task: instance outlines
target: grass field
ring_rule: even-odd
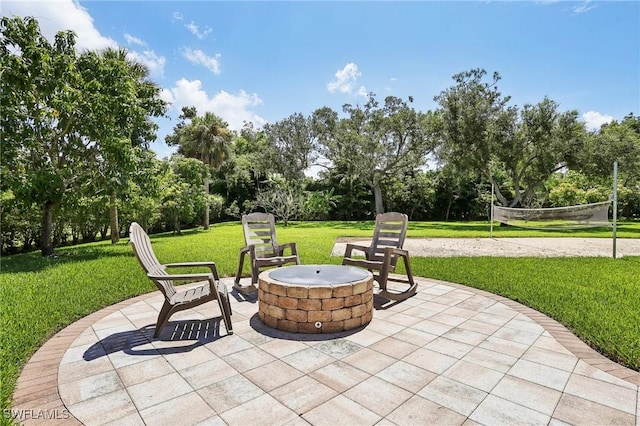
[[[564,324],[585,341],[612,359],[640,371],[640,257],[626,257],[619,259],[597,258],[413,258],[414,275],[461,283],[508,297],[543,312]],[[137,263],[125,238],[121,243],[114,245],[102,242],[58,249],[56,258],[42,258],[37,252],[1,258],[0,289],[0,369],[2,409],[9,408],[11,395],[21,367],[43,342],[65,326],[103,307],[155,289]],[[233,276],[238,260],[238,252],[243,243],[241,226],[237,222],[214,225],[209,231],[189,230],[178,236],[167,234],[152,236],[154,247],[161,263],[214,259],[222,276]],[[285,228],[278,225],[279,242],[295,241],[303,263],[341,263],[341,258],[329,256],[336,237],[360,236],[367,237],[372,235],[373,222],[296,222]],[[487,223],[472,222],[464,223],[412,222],[409,227],[408,237],[488,237],[489,227]],[[542,232],[496,227],[493,235],[497,237],[569,236],[611,238],[611,229]],[[618,238],[640,238],[640,222],[619,224]]]

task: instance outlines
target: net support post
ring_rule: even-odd
[[[493,236],[493,232],[494,212],[494,183],[492,183],[491,195],[490,216],[490,238],[494,237]]]

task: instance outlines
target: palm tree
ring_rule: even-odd
[[[218,170],[231,155],[231,149],[230,145],[232,138],[232,133],[228,128],[228,124],[223,120],[211,112],[206,112],[204,116],[197,116],[194,108],[190,117],[185,114],[187,118],[191,118],[191,123],[179,129],[179,147],[178,152],[188,157],[200,159],[205,165]],[[205,230],[209,228],[209,220],[210,206],[207,201],[204,213],[203,225]],[[208,197],[210,181],[208,172],[204,180],[205,192]]]

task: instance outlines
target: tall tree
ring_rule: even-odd
[[[432,115],[418,112],[401,99],[391,96],[385,98],[384,106],[379,106],[374,94],[370,94],[367,103],[363,106],[344,105],[343,110],[347,117],[340,119],[330,108],[321,108],[313,113],[313,127],[321,147],[321,154],[325,157],[337,168],[344,171],[343,178],[347,180],[359,180],[371,188],[374,198],[376,213],[384,213],[382,183],[389,178],[402,175],[423,166],[434,145],[432,134]]]
[[[164,189],[162,196],[162,210],[168,222],[172,227],[174,232],[180,234],[182,222],[193,224],[198,212],[207,202],[207,196],[201,183],[202,183],[204,176],[208,172],[205,165],[199,160],[194,158],[186,158],[181,155],[177,154],[172,156],[169,162],[170,167],[167,171],[167,175],[165,176]]]
[[[619,162],[619,169],[622,177],[628,181],[640,181],[640,118],[629,113],[621,122],[615,121],[603,125],[598,132],[591,133],[580,158],[582,169],[590,174],[602,176],[611,176],[614,161]]]
[[[104,106],[110,114],[109,131],[102,130],[95,138],[105,138],[105,148],[96,169],[99,173],[99,188],[108,192],[109,198],[109,210],[110,234],[112,243],[119,242],[119,229],[117,203],[118,195],[129,186],[129,180],[141,176],[136,171],[138,163],[137,158],[143,154],[142,150],[147,149],[149,142],[156,139],[157,126],[149,116],[159,116],[164,112],[165,104],[159,99],[160,88],[148,79],[149,71],[143,64],[130,59],[125,49],[107,49],[93,57],[94,63],[100,68],[93,70],[89,67],[89,71],[98,73],[101,77],[101,83],[107,95],[105,101],[111,102]]]
[[[2,186],[6,185],[27,205],[35,203],[40,207],[42,215],[40,245],[43,255],[53,255],[52,231],[54,211],[68,192],[81,192],[90,188],[95,190],[96,164],[103,162],[112,170],[120,168],[128,171],[127,162],[130,157],[132,135],[142,136],[152,131],[146,120],[147,115],[160,115],[165,105],[158,97],[159,89],[151,83],[138,86],[128,68],[107,60],[94,52],[88,52],[78,55],[75,50],[75,35],[72,31],[58,32],[52,45],[42,34],[35,18],[3,17],[0,23],[0,62],[2,71],[1,126],[3,145]]]
[[[265,181],[270,170],[265,160],[265,152],[269,149],[267,141],[263,131],[259,131],[254,128],[252,123],[248,122],[244,126],[234,140],[232,145],[233,153],[230,160],[214,173],[215,180],[213,181],[218,193],[225,195],[228,202],[225,212],[227,216],[238,218],[253,210],[256,197],[256,192],[260,186],[260,182]]]
[[[583,142],[585,135],[584,126],[577,121],[577,111],[559,112],[557,103],[547,98],[535,105],[526,104],[520,112],[517,107],[507,105],[510,99],[501,95],[497,88],[500,76],[495,72],[489,82],[483,81],[487,71],[478,69],[454,75],[456,84],[443,92],[434,99],[441,105],[437,115],[441,118],[440,131],[441,146],[438,151],[439,160],[464,173],[473,172],[485,177],[494,185],[497,198],[502,205],[515,206],[531,196],[542,183],[554,172],[568,165]],[[509,178],[510,188],[502,187],[495,176],[504,170]]]
[[[197,158],[211,168],[218,169],[231,157],[231,143],[234,135],[228,128],[228,124],[211,112],[206,112],[204,116],[198,116],[195,107],[183,107],[181,121],[174,129],[173,133],[167,136],[166,141],[168,145],[178,145],[178,153],[191,158]],[[203,225],[204,229],[209,229],[210,203],[206,202],[204,210]],[[207,173],[204,178],[204,185],[207,196],[209,195],[210,173]]]
[[[269,144],[269,149],[263,156],[264,161],[268,162],[270,172],[280,173],[287,181],[294,182],[304,179],[304,172],[317,160],[317,151],[312,126],[312,119],[296,112],[289,117],[272,124],[266,124],[263,130]]]

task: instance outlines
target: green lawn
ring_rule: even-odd
[[[415,275],[457,282],[505,296],[544,312],[567,326],[585,341],[609,357],[636,370],[640,368],[640,257],[625,257],[620,259],[594,258],[413,258],[412,263]],[[126,239],[116,245],[103,242],[58,249],[56,258],[41,258],[38,252],[2,258],[0,289],[0,369],[2,409],[9,408],[9,400],[21,367],[43,342],[65,326],[88,314],[119,301],[155,290],[138,265]],[[215,260],[223,277],[233,275],[237,266],[239,250],[243,243],[241,226],[237,222],[215,225],[209,231],[189,230],[178,236],[166,234],[151,237],[161,263],[197,260]],[[373,221],[358,222],[309,222],[293,223],[287,229],[278,224],[278,238],[280,242],[296,241],[303,263],[340,263],[341,259],[328,256],[336,238],[348,236],[372,236]],[[453,223],[411,222],[408,237],[487,237],[489,228],[486,222]],[[497,237],[570,236],[611,238],[611,229],[567,232],[530,231],[496,227],[493,235]],[[617,230],[620,238],[640,238],[640,223],[622,223]]]

